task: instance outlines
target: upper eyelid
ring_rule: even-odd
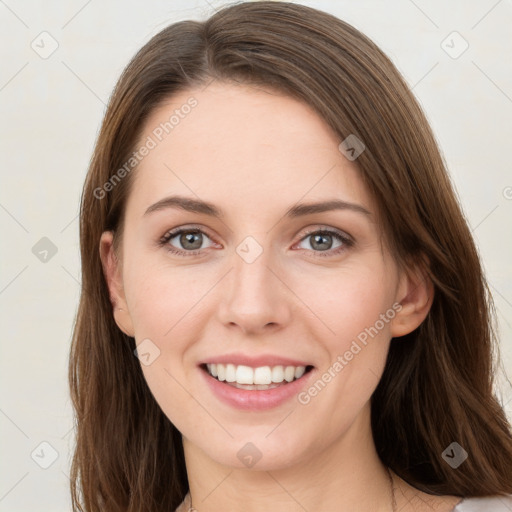
[[[194,224],[184,224],[186,225],[179,226],[166,230],[163,236],[173,232],[186,231],[193,231],[195,230],[200,231],[207,234],[209,230],[203,226]]]
[[[307,236],[316,233],[320,232],[321,233],[326,232],[330,234],[336,234],[339,236],[353,240],[353,237],[345,231],[337,228],[324,226],[324,227],[306,228],[306,230],[301,239],[301,240]]]

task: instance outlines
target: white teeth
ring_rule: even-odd
[[[270,366],[265,366],[263,367],[258,367],[254,369],[254,384],[269,384],[272,382],[271,375],[271,370]]]
[[[217,364],[217,373],[218,371],[217,379],[220,381],[225,381],[226,375],[226,367],[223,365]]]
[[[276,366],[272,368],[272,382],[277,383],[282,382],[284,379],[284,370],[283,366]]]
[[[295,368],[296,367],[291,366],[287,366],[285,369],[284,373],[284,377],[287,382],[290,382],[294,380]]]
[[[295,370],[294,376],[296,380],[297,379],[300,378],[305,372],[305,367],[297,367]]]
[[[243,365],[239,365],[236,369],[236,382],[240,384],[254,384],[254,372],[253,368]]]
[[[220,381],[225,381],[230,383],[234,383],[250,385],[266,385],[274,383],[281,383],[284,381],[290,382],[303,376],[307,367],[303,366],[288,366],[284,367],[279,365],[273,367],[265,366],[254,368],[245,365],[223,364],[206,364],[209,373]]]
[[[235,382],[236,380],[236,369],[235,365],[231,364],[227,364],[226,367],[225,378],[226,382]]]
[[[250,390],[263,390],[272,389],[276,387],[279,387],[284,384],[278,384],[274,383],[269,385],[259,385],[255,384],[253,385],[239,384],[235,382],[236,383],[231,383],[228,385],[235,387],[239,389]]]

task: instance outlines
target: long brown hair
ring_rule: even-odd
[[[420,327],[405,337],[392,340],[385,371],[372,397],[372,428],[378,454],[403,480],[426,493],[467,497],[512,493],[512,436],[510,424],[493,393],[494,356],[497,350],[494,309],[475,245],[449,179],[440,151],[424,114],[395,66],[371,40],[347,23],[315,9],[286,2],[264,1],[235,4],[222,9],[205,21],[181,21],[159,32],[137,53],[122,74],[111,97],[90,164],[81,200],[80,231],[82,270],[82,291],[71,347],[69,373],[71,395],[76,413],[76,445],[71,470],[71,492],[74,511],[131,512],[174,510],[189,491],[181,435],[158,406],[147,385],[134,352],[135,340],[122,333],[115,324],[98,250],[100,237],[106,229],[121,234],[124,209],[135,169],[109,187],[105,186],[132,155],[146,117],[163,101],[179,91],[218,80],[273,88],[309,104],[328,124],[342,141],[352,133],[366,145],[357,162],[360,174],[379,206],[384,232],[398,263],[423,262],[436,290],[431,310]],[[454,471],[442,458],[442,452],[455,441],[469,453],[468,459]]]

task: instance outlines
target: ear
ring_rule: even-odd
[[[392,337],[399,337],[408,334],[417,328],[424,320],[430,310],[433,301],[434,293],[434,286],[425,268],[421,268],[417,265],[415,268],[402,271],[397,291],[396,301],[401,305],[401,308],[396,314],[391,323],[391,333]]]
[[[113,231],[104,231],[101,236],[99,250],[104,274],[110,294],[110,300],[112,304],[114,320],[122,332],[129,336],[134,337],[134,331],[132,322],[124,293],[121,267],[120,262],[114,250],[113,239]]]

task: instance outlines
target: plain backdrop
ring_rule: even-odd
[[[69,463],[74,441],[67,375],[70,336],[79,298],[80,274],[77,213],[82,185],[108,98],[121,71],[138,49],[166,25],[185,19],[203,20],[227,2],[170,0],[122,1],[76,0],[61,2],[0,0],[0,50],[1,166],[0,219],[2,234],[0,301],[2,323],[0,425],[1,453],[0,512],[71,510],[68,487]],[[512,136],[512,36],[512,2],[508,0],[437,0],[343,1],[314,0],[302,3],[337,15],[371,37],[390,57],[407,80],[426,113],[436,135],[480,251],[497,307],[503,364],[512,374],[512,184],[510,151]],[[499,375],[498,394],[511,418],[512,390],[504,375]]]

